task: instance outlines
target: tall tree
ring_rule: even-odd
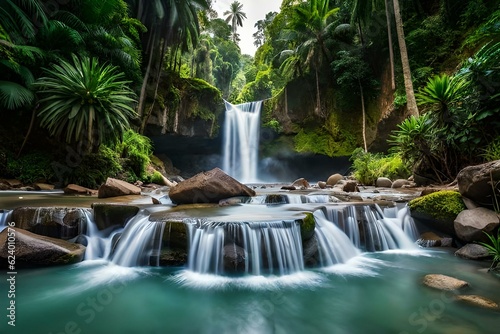
[[[330,8],[330,0],[310,0],[309,2],[301,3],[293,8],[292,17],[288,25],[288,29],[294,38],[298,38],[298,44],[297,49],[299,53],[303,57],[304,63],[314,70],[316,79],[316,113],[322,116],[321,107],[319,76],[320,67],[325,59],[328,64],[333,60],[326,45],[326,40],[335,27],[335,23],[329,20],[331,16],[338,12],[339,8]]]
[[[399,0],[393,0],[394,12],[395,19],[396,23],[396,29],[397,33],[403,71],[404,80],[407,102],[407,108],[410,115],[418,116],[419,114],[414,92],[411,73],[406,45],[402,19],[400,11]]]
[[[230,9],[224,12],[223,15],[226,16],[226,21],[227,23],[231,22],[232,34],[233,40],[236,44],[238,41],[237,26],[243,27],[243,20],[247,18],[245,13],[242,11],[243,5],[237,1],[235,1],[230,5]]]

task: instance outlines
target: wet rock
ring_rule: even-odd
[[[286,190],[296,190],[297,188],[295,186],[291,185],[287,185],[283,186],[279,189]]]
[[[84,195],[96,195],[98,191],[84,187],[74,184],[68,184],[63,190],[65,194]]]
[[[173,202],[179,204],[202,203],[219,203],[220,200],[227,198],[241,196],[255,196],[255,191],[244,185],[225,173],[220,168],[215,168],[215,169],[205,172],[200,173],[180,183],[171,189],[169,195],[172,201]]]
[[[392,184],[392,188],[395,189],[411,186],[412,184],[413,183],[405,179],[396,179]]]
[[[391,188],[392,186],[392,181],[389,179],[385,177],[378,177],[375,183],[376,188],[377,187],[384,188]]]
[[[439,274],[427,274],[423,280],[423,284],[429,287],[434,288],[440,290],[446,290],[446,291],[462,289],[469,286],[469,283],[465,281],[457,279],[453,277],[448,276]]]
[[[180,221],[166,221],[164,229],[162,239],[162,248],[170,249],[187,253],[188,249],[189,241],[189,235],[187,225]]]
[[[453,239],[448,237],[443,237],[439,236],[433,232],[426,232],[421,235],[421,237],[415,242],[421,247],[452,247],[453,241]]]
[[[490,255],[487,248],[481,245],[477,244],[469,243],[464,246],[455,252],[455,255],[462,258],[474,260],[480,260],[485,259],[490,257]]]
[[[229,244],[224,246],[223,251],[223,256],[224,272],[241,272],[245,270],[245,262],[246,254],[245,250],[241,247],[235,244]]]
[[[114,226],[125,226],[128,220],[136,215],[139,211],[139,207],[131,205],[110,204],[102,203],[93,203],[92,208],[94,212],[94,219],[97,226],[99,230],[103,230],[109,227]]]
[[[491,309],[495,309],[495,311],[499,307],[497,303],[487,298],[481,296],[475,295],[460,295],[456,296],[456,300],[463,302],[467,304],[484,308]]]
[[[334,186],[339,181],[343,179],[343,176],[340,174],[333,174],[327,179],[326,184],[332,186]]]
[[[161,266],[183,266],[187,264],[188,256],[187,252],[169,249],[162,249],[160,253],[159,264]]]
[[[327,185],[327,183],[323,181],[319,181],[317,184],[320,189],[325,189]]]
[[[121,196],[130,195],[141,195],[141,189],[134,185],[124,181],[112,178],[107,178],[105,183],[99,187],[98,192],[98,198],[105,198]]]
[[[281,194],[270,194],[265,197],[265,201],[263,201],[267,204],[287,204],[289,203],[289,199],[287,195]]]
[[[350,181],[346,181],[342,189],[345,192],[359,192],[359,189],[357,185],[357,181],[349,180]]]
[[[463,196],[472,200],[482,206],[492,207],[493,204],[494,194],[491,183],[493,179],[493,183],[500,181],[500,160],[494,161],[479,165],[466,167],[459,172],[457,176],[458,186],[460,192]]]
[[[40,266],[59,265],[76,263],[83,260],[85,249],[83,245],[71,243],[63,240],[43,236],[26,231],[22,229],[15,229],[16,261],[16,267],[29,266]],[[0,234],[0,262],[6,265],[9,254],[8,251],[8,242],[7,233],[8,229],[4,229]]]
[[[12,215],[12,221],[16,222],[16,227],[41,235],[56,238],[67,240],[75,237],[82,232],[81,229],[85,224],[86,218],[83,209],[73,208],[43,207],[20,207],[13,210]]]
[[[455,231],[458,238],[466,242],[479,241],[488,242],[489,240],[487,236],[483,232],[489,233],[490,234],[497,229],[500,224],[500,220],[498,214],[486,208],[479,207],[475,209],[462,211],[455,219],[454,224]]]
[[[306,179],[302,178],[300,178],[296,180],[292,183],[292,187],[293,186],[298,189],[305,189],[310,188],[310,184],[309,183]]]
[[[318,242],[315,236],[313,236],[313,237],[303,242],[303,251],[304,265],[307,267],[314,267],[318,266],[319,262],[319,257]]]

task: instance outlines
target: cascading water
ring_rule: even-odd
[[[355,256],[360,254],[360,251],[356,248],[347,235],[340,230],[337,226],[327,219],[322,210],[317,210],[313,213],[316,221],[315,235],[318,241],[320,260],[321,266],[331,266],[338,263],[343,263]]]
[[[226,101],[226,118],[224,128],[223,165],[223,170],[231,176],[242,182],[256,182],[257,180],[259,138],[260,126],[260,114],[262,101],[252,102],[237,105],[233,105]]]
[[[85,236],[87,240],[87,244],[85,254],[85,260],[89,260],[104,259],[110,257],[113,246],[113,242],[118,235],[118,234],[122,232],[123,228],[114,229],[110,231],[108,229],[101,231],[97,228],[92,212],[86,210],[84,212],[86,219],[86,229]]]
[[[354,205],[349,205],[347,206],[338,206],[324,207],[325,213],[326,218],[340,228],[349,238],[356,248],[361,248],[361,240],[359,228],[356,216],[356,211]]]
[[[186,219],[185,223],[189,225],[190,243],[188,266],[191,271],[206,274],[220,274],[239,271],[254,275],[270,274],[275,275],[284,275],[304,270],[302,246],[299,223],[292,221],[246,222],[215,222],[197,219]]]
[[[7,227],[7,225],[10,220],[11,212],[13,211],[9,210],[0,210],[0,232],[4,230],[3,229]]]
[[[121,236],[117,243],[116,248],[111,259],[113,263],[122,266],[142,266],[147,265],[158,266],[162,238],[165,222],[149,221],[149,215],[145,211],[141,211],[127,223]]]

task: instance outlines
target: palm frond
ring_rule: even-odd
[[[34,93],[27,88],[19,84],[13,82],[5,81],[0,81],[0,105],[2,105],[9,109],[13,110],[32,104],[34,100]]]

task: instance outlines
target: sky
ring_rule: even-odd
[[[253,35],[257,30],[254,26],[257,21],[265,18],[265,15],[269,12],[274,11],[279,12],[279,10],[282,0],[237,0],[243,5],[242,10],[246,14],[247,19],[243,21],[243,27],[237,26],[237,32],[240,36],[241,40],[239,45],[243,54],[247,54],[253,56],[257,48],[253,45],[254,41]],[[213,7],[218,13],[220,18],[226,19],[222,12],[230,9],[230,4],[235,0],[213,0]]]

